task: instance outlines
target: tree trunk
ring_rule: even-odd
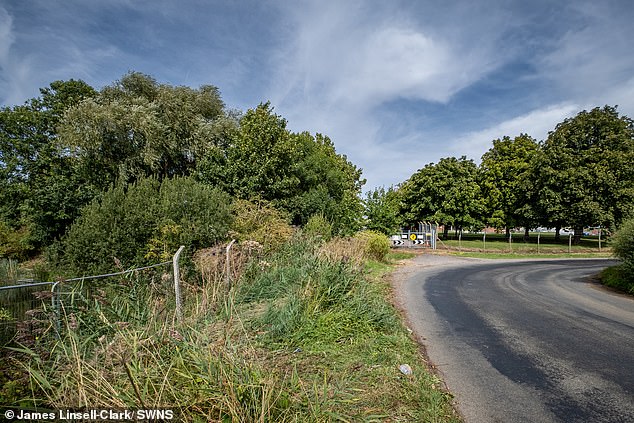
[[[530,236],[529,227],[527,226],[525,226],[524,241],[527,242],[530,240]]]
[[[583,227],[581,226],[576,225],[574,228],[573,243],[575,245],[579,245],[580,243],[581,238],[583,234]]]
[[[507,241],[510,237],[510,227],[507,226],[505,230],[506,237]]]
[[[443,227],[443,239],[446,240],[448,239],[449,226],[445,224]]]
[[[561,225],[562,224],[558,223],[555,226],[555,242],[558,243],[560,242],[560,233],[559,233],[561,229]]]

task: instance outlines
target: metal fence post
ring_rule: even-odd
[[[54,282],[51,287],[51,292],[52,294],[51,299],[52,305],[55,315],[56,320],[55,324],[56,328],[56,337],[59,338],[61,330],[61,319],[60,306],[61,300],[60,295],[60,291],[57,289],[60,284],[60,281]]]
[[[174,285],[175,294],[176,310],[176,316],[179,323],[182,319],[182,305],[180,287],[180,278],[179,259],[180,255],[184,249],[184,246],[180,246],[180,247],[177,251],[173,257],[173,263]]]

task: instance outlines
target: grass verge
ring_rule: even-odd
[[[629,275],[622,265],[608,267],[602,271],[599,276],[601,283],[607,286],[621,291],[630,295],[634,295],[634,284],[631,280],[631,275]]]
[[[47,335],[10,351],[12,371],[20,370],[27,392],[0,395],[2,405],[45,409],[68,408],[173,408],[181,421],[309,422],[338,421],[459,422],[451,406],[451,396],[442,390],[440,381],[427,371],[415,341],[411,339],[388,298],[389,286],[383,277],[392,268],[386,263],[350,260],[351,254],[326,254],[321,246],[295,239],[273,255],[253,260],[230,291],[226,289],[222,275],[193,283],[185,289],[185,319],[177,324],[165,289],[143,280],[124,280],[115,294],[86,299],[67,306],[59,339]],[[401,364],[408,364],[413,371],[409,376],[398,371]],[[393,260],[410,256],[399,253]]]

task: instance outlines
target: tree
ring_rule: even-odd
[[[364,203],[365,207],[365,211],[366,221],[365,225],[368,229],[381,232],[387,235],[393,235],[399,228],[401,221],[399,214],[399,206],[400,200],[399,195],[399,191],[393,187],[388,188],[387,190],[383,187],[379,187],[367,193],[366,198]]]
[[[634,122],[626,116],[620,117],[615,107],[606,106],[589,111],[583,111],[573,118],[569,118],[556,126],[542,146],[538,171],[539,177],[539,206],[548,223],[573,227],[575,231],[575,242],[579,242],[584,226],[599,226],[615,229],[626,217],[634,214],[634,173],[631,168],[634,161]]]
[[[0,109],[0,219],[4,220],[6,225],[14,229],[20,228],[25,238],[24,243],[35,249],[39,248],[63,233],[65,229],[76,216],[78,208],[92,198],[93,193],[76,174],[75,168],[66,151],[60,149],[57,143],[57,128],[67,110],[97,93],[83,81],[54,81],[46,88],[40,89],[41,97],[27,101],[24,105]]]
[[[201,158],[214,152],[223,141],[218,140],[230,120],[216,87],[205,85],[197,89],[159,84],[150,76],[134,72],[126,75],[114,84],[103,89],[93,98],[85,101],[68,111],[60,128],[60,143],[71,151],[83,170],[86,177],[103,189],[118,180],[129,183],[143,177],[154,175],[160,178],[190,175]]]
[[[336,232],[352,231],[359,226],[363,206],[358,197],[362,184],[361,171],[343,156],[336,153],[333,143],[329,138],[320,134],[313,136],[307,132],[293,133],[286,128],[287,123],[285,119],[273,113],[273,109],[268,102],[245,113],[224,152],[207,156],[198,167],[200,179],[211,184],[220,186],[232,195],[241,199],[270,201],[275,207],[289,214],[294,225],[304,225],[314,214],[321,214],[331,222]]]
[[[441,159],[437,164],[429,164],[412,175],[400,188],[402,197],[401,212],[405,221],[410,225],[414,225],[420,221],[432,221],[445,225],[445,237],[450,225],[461,231],[465,227],[481,225],[480,218],[483,208],[480,186],[477,181],[478,169],[474,162],[463,156],[459,159],[453,157]]]
[[[526,207],[530,202],[529,189],[530,185],[529,180],[532,162],[538,148],[538,142],[524,133],[512,139],[507,136],[493,141],[493,147],[483,155],[480,167],[480,183],[485,204],[488,224],[499,229],[505,228],[507,237],[510,235],[510,228],[518,226],[524,226],[527,237],[529,229],[533,225],[531,211]]]

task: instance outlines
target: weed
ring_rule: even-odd
[[[13,405],[25,402],[51,408],[172,408],[182,421],[235,421],[272,422],[329,421],[455,421],[448,396],[439,389],[439,382],[425,371],[415,343],[409,337],[392,306],[385,299],[387,286],[378,276],[390,268],[383,262],[369,273],[363,262],[336,259],[319,245],[296,238],[268,256],[255,255],[243,263],[231,288],[224,285],[221,271],[212,267],[201,273],[201,281],[184,284],[184,320],[176,324],[171,298],[162,278],[148,274],[112,282],[100,292],[90,292],[79,286],[64,304],[59,338],[44,335],[32,345],[14,348],[11,353],[20,355],[23,366],[20,374],[29,381],[30,391],[17,391],[12,384],[5,384],[2,400]],[[405,378],[397,369],[400,363],[410,363],[415,374]]]

